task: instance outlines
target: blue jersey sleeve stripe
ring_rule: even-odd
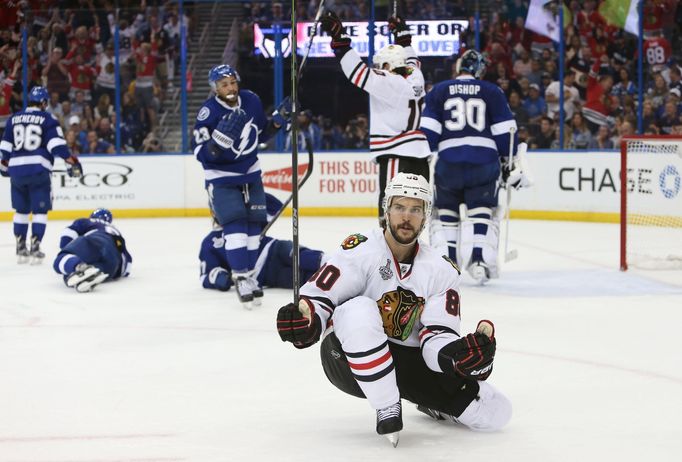
[[[428,117],[422,117],[421,122],[421,128],[427,129],[437,134],[442,134],[442,124],[435,119]]]
[[[47,144],[47,149],[51,154],[55,147],[63,145],[67,145],[64,139],[55,137],[55,138],[50,139],[50,140]]]
[[[491,125],[490,129],[493,136],[509,133],[511,128],[517,129],[516,121],[512,119],[513,120],[509,120]]]
[[[12,152],[13,148],[13,145],[9,141],[3,140],[0,143],[0,151],[9,153]]]

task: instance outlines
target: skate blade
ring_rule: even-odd
[[[262,305],[262,297],[255,297],[253,301],[253,306],[254,306],[258,307]]]
[[[24,264],[28,263],[28,259],[29,260],[28,256],[17,256],[17,263],[20,264]]]
[[[80,293],[90,292],[99,284],[103,282],[109,275],[105,273],[100,273],[88,280],[82,282],[76,286],[76,290]]]
[[[394,432],[396,433],[391,433],[383,435],[391,442],[391,443],[394,448],[396,448],[399,442],[399,432]]]
[[[40,265],[43,263],[44,257],[31,257],[30,265]]]
[[[242,301],[241,303],[243,308],[250,311],[251,310],[253,309],[253,301]]]
[[[74,287],[78,285],[82,282],[87,280],[98,273],[100,271],[95,267],[91,267],[80,273],[78,273],[71,276],[66,280],[66,285],[69,287]]]

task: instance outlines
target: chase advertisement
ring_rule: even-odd
[[[426,20],[422,21],[406,21],[412,33],[412,46],[419,57],[449,56],[459,53],[460,48],[465,45],[461,41],[462,33],[468,28],[469,24],[467,20]],[[275,30],[273,26],[254,24],[254,53],[272,59],[275,55]],[[369,49],[369,22],[343,22],[348,34],[352,40],[352,46],[360,55],[367,58]],[[331,37],[321,32],[318,25],[317,34],[310,46],[309,58],[334,57],[330,45]],[[298,54],[304,54],[309,44],[314,22],[302,22],[297,24],[297,46]],[[387,21],[374,22],[375,37],[374,42],[375,51],[389,44]],[[289,56],[291,49],[291,35],[289,27],[281,27],[281,46],[283,57]]]

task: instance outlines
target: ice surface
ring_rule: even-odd
[[[404,401],[404,428],[397,450],[374,432],[374,414],[365,401],[344,395],[328,383],[322,371],[317,347],[300,351],[280,341],[275,331],[275,310],[292,298],[289,290],[267,289],[263,306],[248,313],[238,305],[235,293],[203,290],[198,281],[198,244],[210,228],[207,218],[116,220],[135,259],[131,278],[101,285],[90,294],[79,294],[65,286],[51,268],[60,231],[68,222],[50,221],[45,241],[46,263],[41,267],[16,266],[11,223],[0,223],[0,462],[32,462],[317,461],[605,461],[678,461],[682,452],[682,338],[677,331],[682,322],[682,271],[618,272],[618,229],[616,225],[529,221],[512,221],[511,245],[519,251],[519,258],[503,267],[501,278],[482,288],[465,279],[461,291],[464,330],[474,330],[479,318],[494,320],[499,348],[491,382],[508,395],[515,406],[511,424],[498,434],[480,434],[449,424],[433,422]],[[301,218],[301,242],[310,247],[332,249],[348,234],[375,226],[374,218]],[[272,236],[290,236],[288,218],[273,226]]]

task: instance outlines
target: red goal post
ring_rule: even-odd
[[[620,211],[620,268],[624,271],[632,266],[643,269],[656,269],[667,270],[682,269],[682,136],[642,135],[625,137],[621,140]]]

